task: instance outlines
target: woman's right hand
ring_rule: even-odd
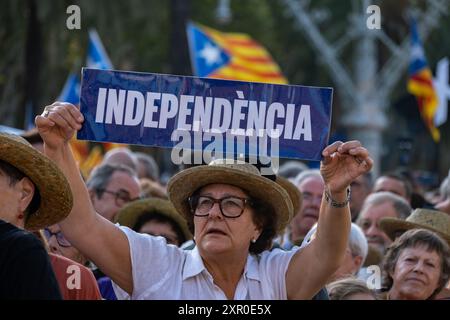
[[[371,170],[373,165],[373,161],[370,157],[368,150],[362,146],[360,142],[356,140],[344,142],[338,141],[335,142],[325,148],[322,153],[323,157],[321,164],[320,170],[326,186],[328,187],[328,191],[332,193],[345,191],[350,184],[359,176]]]
[[[56,102],[49,106],[46,106],[43,113],[35,118],[36,126],[45,144],[45,148],[56,149],[68,143],[76,131],[80,130],[84,119],[82,114],[77,107],[72,104],[63,102]]]

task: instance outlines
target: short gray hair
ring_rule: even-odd
[[[137,160],[133,152],[127,148],[125,147],[118,147],[120,148],[115,148],[110,150],[105,154],[103,159],[102,164],[118,164],[125,165],[129,167],[133,170],[136,171],[137,165]]]
[[[311,169],[303,171],[296,176],[294,180],[294,184],[298,187],[298,185],[302,183],[305,180],[310,177],[316,177],[323,181],[323,178],[320,172],[320,170],[316,169]]]
[[[439,190],[443,200],[450,198],[450,169],[448,175],[444,180],[443,180],[440,186]]]
[[[357,224],[353,223],[352,222],[351,226],[349,238],[349,246],[353,256],[358,256],[362,257],[361,267],[363,265],[368,253],[368,242],[362,230]]]
[[[348,243],[350,249],[353,256],[358,256],[362,257],[362,261],[361,266],[363,265],[368,253],[368,243],[366,238],[363,232],[359,226],[353,223],[351,225]],[[303,247],[310,243],[317,230],[317,222],[308,232],[303,241],[301,246]]]
[[[362,207],[360,212],[362,213],[370,207],[380,205],[386,203],[391,203],[395,210],[398,218],[402,219],[406,219],[411,213],[412,208],[408,202],[402,197],[393,193],[389,192],[377,192],[369,195],[365,200]],[[358,216],[361,217],[361,214]]]
[[[87,188],[96,192],[99,198],[102,194],[104,189],[106,188],[110,181],[112,176],[115,172],[123,172],[129,175],[130,177],[137,178],[136,172],[129,167],[125,165],[113,164],[106,163],[98,166],[94,168],[89,177],[86,183]]]

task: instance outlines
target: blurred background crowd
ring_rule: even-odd
[[[248,0],[86,1],[1,0],[0,20],[0,130],[19,134],[41,151],[43,142],[34,126],[34,117],[55,100],[79,103],[79,74],[83,66],[123,70],[203,76],[250,81],[334,87],[333,113],[330,141],[360,139],[374,159],[374,170],[352,182],[350,206],[353,221],[346,260],[327,285],[329,298],[344,299],[349,292],[379,298],[384,296],[367,289],[367,281],[373,275],[370,266],[379,266],[388,276],[377,289],[403,280],[388,272],[398,263],[401,250],[416,248],[411,242],[417,241],[442,258],[448,250],[429,234],[410,231],[419,228],[433,231],[446,242],[450,242],[450,125],[446,115],[450,97],[448,59],[450,52],[449,0],[411,1],[342,1]],[[192,236],[173,208],[167,206],[166,185],[171,176],[185,167],[174,165],[170,160],[170,150],[148,147],[79,141],[74,136],[71,146],[96,211],[106,219],[128,226],[138,232],[163,236],[169,243],[189,249]],[[278,175],[291,181],[302,195],[302,203],[284,234],[276,239],[273,246],[288,250],[296,246],[304,246],[313,240],[324,188],[317,162],[281,159]],[[95,277],[93,288],[84,298],[116,299],[109,279],[64,238],[56,224],[37,233],[50,253],[68,258],[91,270]],[[196,64],[202,53],[189,48],[188,26],[194,26],[228,55],[228,62],[204,70]],[[426,293],[418,298],[448,298],[448,270],[444,268],[439,276],[439,292]],[[66,10],[72,3],[80,8],[81,29],[68,29],[67,20],[72,14]],[[378,11],[367,11],[372,4],[380,8],[381,28],[369,28],[368,19]],[[144,203],[152,210],[141,210],[137,204]],[[241,39],[244,44],[232,45],[235,38]]]

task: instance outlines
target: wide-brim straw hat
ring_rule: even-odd
[[[143,199],[131,202],[126,205],[119,210],[117,215],[116,222],[133,230],[140,216],[147,213],[156,213],[167,217],[179,226],[187,241],[188,240],[192,239],[192,235],[189,229],[186,221],[176,210],[170,201],[158,198],[151,198],[147,199]]]
[[[73,203],[73,199],[69,183],[63,174],[55,164],[47,157],[35,149],[23,138],[19,136],[6,133],[0,133],[0,159],[8,163],[18,169],[32,181],[39,192],[40,198],[39,206],[37,210],[28,214],[25,221],[25,228],[32,231],[57,223],[67,217],[71,210]]]
[[[418,228],[427,229],[436,233],[444,239],[450,246],[450,216],[446,213],[434,210],[418,208],[413,211],[409,217],[405,220],[398,219],[389,217],[381,219],[380,224],[380,228],[393,240],[402,233],[408,230]]]
[[[294,210],[292,202],[287,191],[279,184],[261,175],[260,171],[256,167],[251,164],[232,160],[218,159],[213,161],[208,165],[204,165],[190,168],[182,171],[173,176],[168,183],[168,189],[169,198],[178,212],[188,219],[192,216],[189,204],[188,199],[195,191],[202,187],[212,184],[228,184],[242,189],[251,197],[263,201],[272,206],[277,216],[278,222],[276,228],[277,233],[281,233],[292,218]]]
[[[368,250],[366,258],[363,264],[364,267],[366,267],[374,265],[380,265],[382,261],[383,257],[383,255],[379,250],[375,248],[371,245],[368,245]]]

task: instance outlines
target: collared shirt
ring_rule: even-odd
[[[113,282],[113,287],[118,299],[158,299],[203,300],[228,299],[223,291],[215,284],[211,275],[205,267],[197,247],[192,250],[183,250],[173,245],[167,245],[165,239],[137,233],[126,227],[120,227],[127,237],[129,242],[131,256],[133,283],[134,290],[131,297],[123,290]],[[278,249],[270,251],[265,251],[258,255],[249,254],[244,270],[236,289],[234,299],[239,300],[283,300],[287,299],[286,285],[285,281],[286,273],[290,260],[297,250],[285,251]]]

